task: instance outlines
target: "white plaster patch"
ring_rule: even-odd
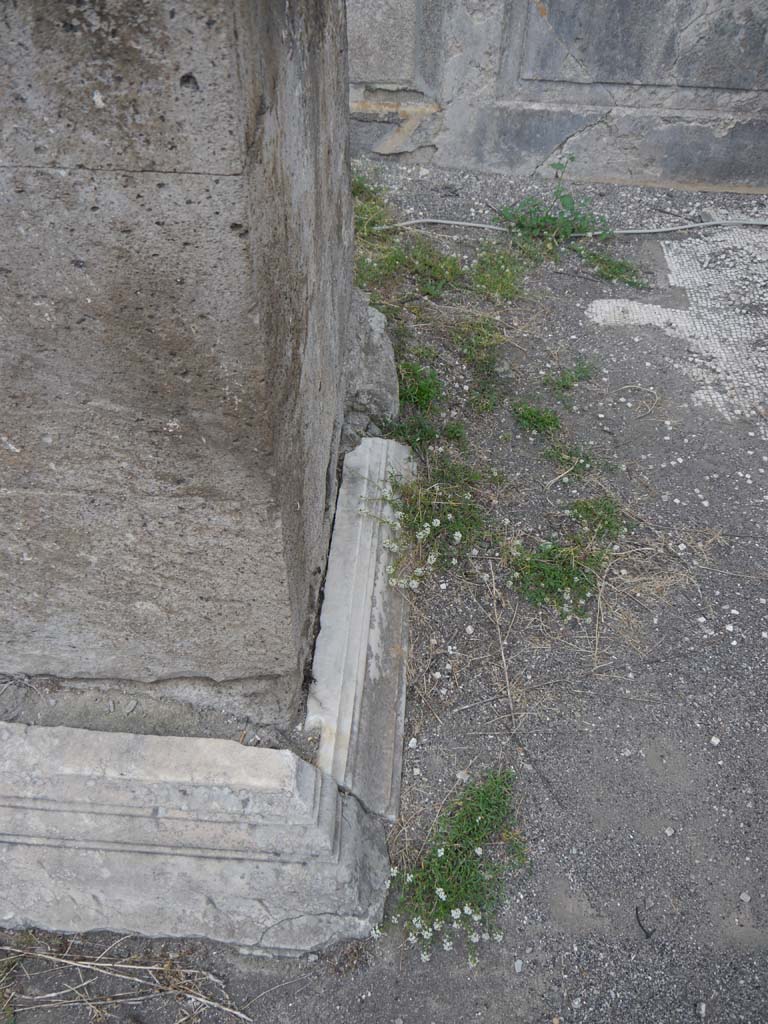
[[[662,242],[669,270],[670,285],[685,288],[689,298],[689,309],[669,308],[654,304],[622,299],[597,300],[589,305],[586,315],[599,324],[625,326],[653,325],[689,343],[688,361],[679,365],[699,385],[693,397],[694,403],[712,405],[728,421],[749,420],[762,437],[768,439],[768,231],[740,228],[713,232],[705,237]]]

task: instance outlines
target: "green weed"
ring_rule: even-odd
[[[635,288],[644,289],[649,287],[647,281],[642,277],[638,267],[628,260],[612,256],[603,250],[590,249],[573,244],[572,249],[590,266],[594,269],[598,277],[608,281],[624,283]]]
[[[482,478],[480,472],[462,463],[443,456],[431,461],[426,467],[422,476],[408,483],[394,483],[391,501],[401,536],[408,542],[413,560],[424,570],[438,563],[446,564],[462,556],[485,532],[485,517],[478,499],[478,493]]]
[[[545,435],[553,435],[561,429],[561,422],[559,416],[552,410],[524,403],[517,403],[512,406],[513,414],[518,425],[523,429],[527,431]]]
[[[455,443],[460,447],[466,446],[466,427],[461,421],[451,420],[443,425],[442,430],[442,436],[446,439]]]
[[[395,921],[402,921],[408,943],[421,948],[422,960],[429,960],[433,948],[437,945],[450,952],[459,941],[467,944],[471,964],[476,963],[479,945],[492,937],[500,941],[502,936],[495,928],[496,913],[504,893],[504,874],[509,864],[522,866],[526,859],[525,844],[515,826],[513,811],[513,771],[490,772],[483,780],[469,785],[440,817],[428,850],[404,876]]]
[[[594,466],[593,460],[586,450],[580,446],[571,444],[555,443],[544,451],[544,456],[570,475],[577,478],[586,475]]]
[[[550,165],[555,172],[555,186],[552,198],[546,201],[533,197],[526,197],[514,206],[500,209],[498,219],[525,238],[541,242],[546,253],[552,256],[559,246],[575,235],[586,234],[597,234],[601,237],[608,237],[610,233],[605,219],[594,214],[586,200],[577,199],[563,187],[563,179],[569,163],[573,161],[573,156],[565,155],[561,160]]]
[[[489,412],[498,404],[498,391],[497,354],[498,346],[504,342],[504,335],[498,324],[493,318],[486,316],[479,316],[460,323],[453,329],[452,337],[466,363],[473,371],[473,386],[469,398],[470,406],[477,412]]]
[[[605,553],[600,550],[592,550],[578,540],[568,544],[544,542],[532,550],[520,552],[512,561],[511,585],[524,599],[536,606],[549,606],[559,610],[563,616],[586,616],[586,606],[595,589],[597,575],[604,563]]]
[[[507,247],[489,244],[481,248],[471,272],[471,283],[476,290],[493,299],[512,300],[519,298],[523,293],[523,280],[526,269],[525,263]]]
[[[610,540],[617,540],[622,533],[626,532],[626,521],[619,505],[614,499],[608,496],[589,499],[580,499],[573,502],[571,508],[573,516],[594,538]]]
[[[407,248],[407,271],[420,293],[433,298],[440,298],[448,288],[457,283],[462,276],[462,269],[458,258],[444,254],[420,236],[416,236]]]
[[[435,370],[409,361],[403,361],[398,364],[397,370],[398,374],[400,399],[402,403],[414,406],[420,413],[428,414],[443,396],[443,386]]]
[[[589,381],[595,375],[595,368],[593,364],[584,360],[580,360],[571,368],[564,369],[556,375],[549,374],[544,376],[543,383],[548,388],[561,396],[573,390],[578,383]]]
[[[421,452],[438,439],[438,431],[434,423],[421,413],[417,413],[403,416],[397,420],[384,422],[381,426],[384,436],[399,441],[408,445],[416,451]]]

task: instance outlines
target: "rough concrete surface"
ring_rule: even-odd
[[[62,6],[37,0],[0,10],[0,199],[4,229],[0,260],[2,392],[0,499],[5,528],[0,566],[0,673],[67,680],[166,685],[184,704],[214,705],[217,698],[203,692],[228,681],[252,698],[251,720],[288,725],[296,708],[314,629],[317,594],[327,553],[344,398],[343,361],[350,290],[350,219],[346,148],[342,5],[291,4],[290,10],[260,3],[80,3]],[[342,142],[324,149],[315,145],[321,131]]]
[[[384,6],[371,0],[349,0],[353,143],[357,152],[372,151],[409,161],[518,174],[545,171],[553,157],[566,151],[576,156],[576,176],[585,180],[764,188],[768,142],[765,45],[768,16],[764,4],[655,0],[641,5],[611,0],[582,4],[532,1],[418,0],[392,0]],[[428,103],[436,104],[436,113],[426,113]]]
[[[532,272],[526,299],[500,312],[510,341],[499,408],[487,418],[473,418],[464,405],[462,366],[448,383],[451,404],[468,422],[469,459],[504,470],[509,480],[503,513],[522,530],[546,536],[574,496],[600,493],[593,479],[546,486],[557,471],[541,457],[541,443],[519,432],[509,406],[520,395],[552,405],[541,376],[587,357],[600,369],[559,409],[570,436],[615,468],[597,478],[675,546],[669,585],[654,595],[642,590],[631,630],[609,618],[596,667],[587,633],[520,607],[509,656],[521,702],[514,735],[504,727],[509,704],[493,670],[494,635],[484,612],[442,573],[420,597],[412,632],[413,662],[408,713],[403,825],[412,812],[429,822],[462,774],[509,763],[518,770],[519,820],[531,854],[528,869],[510,875],[500,923],[505,941],[482,947],[479,967],[470,972],[462,955],[438,952],[424,965],[394,927],[379,940],[340,948],[319,960],[277,964],[252,961],[215,945],[121,943],[123,953],[183,956],[221,977],[231,998],[256,1020],[303,1024],[327,1017],[344,1024],[465,1024],[469,1020],[499,1024],[581,1024],[762,1024],[768,1017],[768,906],[765,677],[768,670],[768,540],[766,533],[768,458],[758,409],[725,416],[718,406],[698,401],[700,364],[712,337],[680,337],[674,319],[697,302],[685,281],[670,285],[666,251],[700,251],[701,263],[741,258],[733,237],[702,233],[614,242],[614,253],[636,260],[652,285],[647,292],[599,281],[569,255]],[[486,218],[485,201],[498,207],[544,188],[543,184],[415,168],[391,169],[385,175],[401,210],[463,219]],[[576,188],[617,226],[671,224],[710,209],[767,219],[766,198],[607,187]],[[669,325],[596,323],[587,312],[612,299],[670,309]],[[174,1024],[182,1016],[177,1003],[116,1008],[119,1024]],[[760,277],[741,308],[722,310],[723,339],[733,318],[765,316],[765,277]],[[81,1024],[88,1011],[67,1007],[23,1013],[28,1024]],[[750,230],[751,274],[762,276],[768,236]],[[61,975],[27,981],[24,992],[61,990]],[[707,362],[727,397],[731,369]],[[202,1024],[224,1024],[228,1015],[210,1008],[199,1013]],[[756,331],[745,344],[759,357],[765,338]],[[466,242],[458,237],[448,245],[461,254]],[[420,696],[427,685],[433,713]]]

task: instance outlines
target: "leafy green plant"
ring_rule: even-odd
[[[596,587],[597,575],[604,563],[605,553],[601,550],[592,550],[578,539],[571,543],[542,542],[534,549],[520,552],[512,561],[511,585],[524,599],[536,606],[549,606],[559,610],[563,616],[584,616],[587,612],[586,606]]]
[[[574,244],[570,247],[590,266],[594,269],[598,277],[608,281],[624,283],[635,288],[644,289],[649,287],[647,281],[642,277],[638,267],[630,261],[612,256],[604,250],[591,249]]]
[[[609,238],[610,232],[605,218],[595,215],[586,200],[578,199],[565,189],[563,181],[568,166],[575,158],[571,155],[564,155],[561,160],[550,165],[555,172],[555,185],[552,198],[548,201],[531,196],[525,198],[512,207],[505,207],[500,210],[498,216],[499,221],[529,239],[540,240],[547,255],[553,255],[560,245],[576,235],[595,234],[602,238]]]
[[[430,412],[443,396],[443,386],[435,370],[409,361],[401,361],[397,368],[399,383],[400,399],[402,403],[413,406],[420,412],[425,414]]]
[[[493,299],[512,300],[519,298],[523,293],[523,280],[526,268],[525,263],[507,246],[489,244],[482,247],[472,268],[471,281],[474,289]]]
[[[589,499],[580,499],[573,502],[571,506],[572,516],[595,538],[603,538],[607,540],[617,540],[622,533],[626,532],[626,521],[619,504],[608,495]]]
[[[440,817],[428,849],[402,878],[400,899],[394,921],[402,921],[408,943],[421,948],[421,960],[428,961],[435,945],[449,952],[460,942],[468,948],[470,963],[475,964],[480,943],[504,937],[495,928],[496,913],[504,892],[504,874],[510,864],[522,867],[526,858],[525,844],[515,825],[513,811],[513,771],[490,772],[483,780],[470,784]]]
[[[524,403],[517,403],[512,406],[513,414],[518,425],[523,429],[527,431],[545,435],[553,435],[561,429],[561,422],[559,416],[552,410]]]
[[[578,360],[572,368],[563,369],[556,375],[548,374],[544,376],[543,381],[545,386],[560,396],[572,391],[578,383],[585,382],[591,380],[595,373],[595,368],[593,364],[584,360]]]

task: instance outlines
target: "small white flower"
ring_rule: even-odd
[[[465,904],[463,908],[463,911],[465,915],[470,916],[474,913],[471,907],[467,904]]]
[[[453,942],[446,937],[443,941],[443,948],[447,953],[453,949]]]
[[[445,891],[442,887],[438,887],[434,890],[439,900],[444,901],[447,899]]]
[[[459,543],[462,539],[462,535],[461,531],[455,531],[453,534],[453,539],[455,543]]]
[[[433,934],[431,929],[424,929],[421,934],[424,940],[428,941],[432,939]]]
[[[397,877],[397,876],[399,872],[399,868],[396,866],[392,866],[390,870],[390,873],[391,877]]]
[[[474,851],[475,853],[478,857],[482,856],[483,852],[483,851],[482,847],[476,847]]]
[[[417,936],[412,933],[408,935],[407,940],[410,945],[415,945],[417,941]]]
[[[416,930],[419,931],[423,928],[423,924],[422,920],[420,916],[417,916],[412,919],[411,923]]]
[[[421,961],[424,963],[428,963],[431,958],[431,954],[427,951],[421,951]]]
[[[415,579],[411,579],[408,584],[409,588],[414,591],[419,588],[419,581]]]
[[[395,914],[393,914],[390,919],[392,924],[396,924],[395,925],[399,924],[399,915]]]
[[[502,932],[498,931],[493,934],[493,940],[498,943],[502,942],[504,937]]]
[[[451,916],[454,920],[458,920],[461,916],[461,911],[458,907],[451,910]]]
[[[477,913],[472,913],[472,918],[473,922],[478,923],[479,923],[481,919],[481,915]]]
[[[436,854],[438,858],[442,858],[444,855],[444,849],[445,848],[441,847],[437,849]]]
[[[439,518],[435,518],[434,520],[433,518],[431,525],[436,528],[440,526],[441,522]]]
[[[480,935],[476,932],[472,932],[469,936],[469,941],[473,944],[478,944],[480,940]]]
[[[433,552],[427,558],[427,564],[431,566],[435,564],[437,560],[437,554]]]
[[[432,928],[435,933],[440,932],[443,927],[443,922],[440,920],[436,920],[438,921],[433,922]]]
[[[381,938],[381,931],[378,926],[374,926],[371,930],[370,937],[375,940]]]
[[[406,883],[409,884],[413,882],[414,877],[412,873],[407,873],[406,876]]]

